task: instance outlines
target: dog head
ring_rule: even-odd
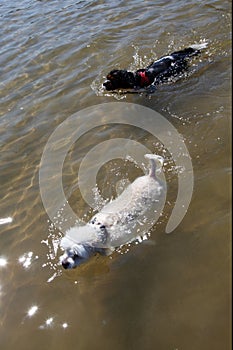
[[[101,227],[98,223],[95,225],[89,223],[83,226],[75,226],[71,228],[67,231],[65,236],[61,239],[60,246],[64,253],[60,258],[60,262],[65,269],[69,269],[74,268],[78,266],[90,258],[96,252],[101,251],[101,243],[103,247],[106,237],[106,230]]]
[[[135,78],[133,73],[126,70],[112,70],[107,76],[107,81],[102,85],[107,89],[105,90],[110,91],[118,89],[130,89],[134,88],[135,84]]]
[[[69,237],[65,236],[66,237],[63,237],[60,243],[61,248],[65,251],[63,255],[60,258],[60,262],[65,269],[70,269],[74,268],[78,266],[84,262],[90,257],[91,253],[91,249],[86,246],[82,244],[78,244],[73,241]]]

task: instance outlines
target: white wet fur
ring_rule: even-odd
[[[194,44],[193,44],[188,47],[194,48],[192,49],[200,50],[206,48],[207,48],[208,44],[208,42],[202,42],[204,43]]]
[[[160,215],[165,202],[166,190],[166,185],[160,176],[164,159],[160,156],[146,153],[145,158],[149,159],[151,164],[149,174],[144,176],[139,177],[128,186],[118,197],[107,204],[84,226],[75,226],[68,230],[66,234],[62,239],[60,245],[65,252],[60,258],[60,261],[65,268],[73,268],[85,261],[96,252],[107,253],[122,245],[135,240],[138,236],[147,232]]]

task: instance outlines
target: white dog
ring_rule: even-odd
[[[115,199],[104,206],[100,212],[93,216],[91,220],[84,226],[76,226],[68,230],[66,234],[62,239],[60,245],[65,252],[60,258],[60,262],[65,269],[74,268],[84,262],[94,254],[98,252],[102,254],[108,254],[116,248],[134,240],[152,226],[161,213],[163,207],[165,202],[166,190],[166,183],[159,177],[164,159],[160,156],[146,153],[145,158],[150,159],[151,165],[149,174],[138,178],[133,182]]]

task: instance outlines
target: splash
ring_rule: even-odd
[[[143,89],[136,91],[127,91],[123,89],[116,92],[109,92],[104,89],[103,84],[106,79],[106,72],[101,71],[95,80],[91,83],[91,87],[97,96],[113,97],[117,100],[122,100],[126,98],[129,93],[132,94],[145,95],[149,98],[151,98],[151,94],[147,89]],[[147,55],[142,56],[139,52],[139,47],[135,45],[131,45],[135,51],[132,57],[132,61],[129,65],[128,70],[133,72],[139,69],[143,69],[153,62],[157,60],[158,58],[156,51],[160,51],[157,48],[160,44],[158,40],[156,40],[150,52],[149,58]],[[180,74],[174,77],[169,78],[168,81],[164,82],[163,85],[174,84],[177,80],[186,78],[192,75],[196,70],[197,64],[193,63],[190,67],[189,71]],[[199,42],[192,43],[189,45],[197,48],[205,48],[205,55],[207,55],[209,61],[211,61],[211,53],[208,47],[209,41],[204,38],[200,38]],[[175,44],[174,40],[171,39],[168,45],[168,50],[169,52],[178,50],[183,49],[183,45],[179,47]],[[197,58],[201,64],[203,58],[200,56]]]

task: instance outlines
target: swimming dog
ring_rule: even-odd
[[[161,214],[165,202],[166,190],[166,185],[160,175],[164,159],[160,156],[146,153],[145,158],[150,159],[150,169],[149,174],[137,178],[115,199],[105,205],[100,212],[93,216],[89,222],[83,226],[75,226],[68,230],[65,236],[61,239],[60,246],[64,253],[60,258],[60,262],[65,269],[69,269],[74,268],[84,262],[97,252],[101,254],[109,254],[116,248],[137,239],[137,237],[155,222]]]
[[[203,43],[201,44],[194,44],[189,47],[179,51],[174,52],[169,55],[164,56],[152,63],[144,69],[140,69],[135,72],[130,72],[132,71],[113,69],[107,76],[107,81],[104,82],[103,85],[107,91],[112,91],[120,89],[128,89],[139,90],[145,88],[150,92],[154,92],[157,85],[168,81],[172,78],[176,77],[188,70],[188,59],[189,59],[200,54],[202,49],[207,48],[207,43]]]

